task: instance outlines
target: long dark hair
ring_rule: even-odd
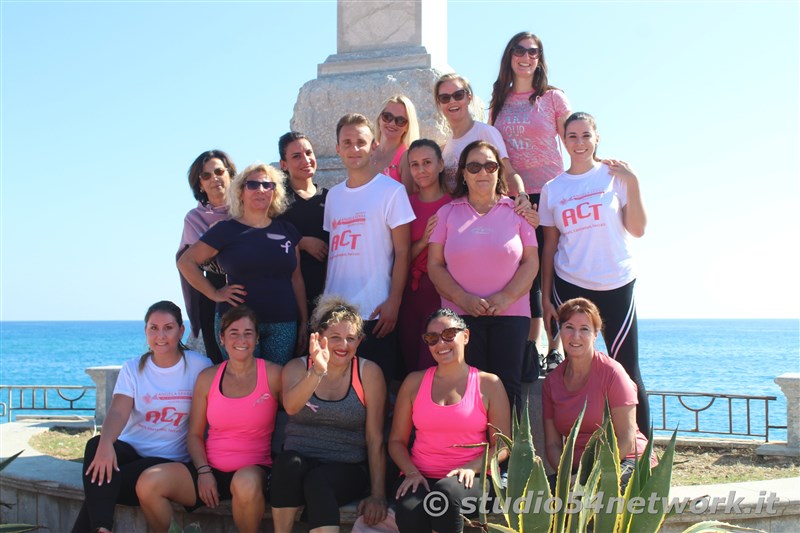
[[[494,82],[490,104],[490,124],[494,125],[496,120],[503,108],[513,83],[514,77],[513,71],[511,66],[512,50],[521,40],[528,38],[533,39],[539,50],[538,64],[534,73],[533,86],[533,92],[529,98],[530,103],[534,104],[537,98],[543,95],[546,91],[558,89],[548,84],[547,65],[541,40],[535,34],[528,32],[520,32],[512,37],[506,46],[501,59],[497,80]]]
[[[155,303],[148,308],[144,320],[146,325],[151,315],[157,312],[164,312],[170,314],[175,320],[178,326],[183,326],[183,322],[181,309],[175,304],[173,302],[164,300]],[[153,355],[152,350],[149,350],[140,357],[138,367],[139,372],[143,371],[146,363],[147,359]],[[182,341],[178,341],[178,350],[185,362],[185,352],[188,348],[184,345]]]

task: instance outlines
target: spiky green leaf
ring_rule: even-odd
[[[670,487],[677,433],[675,431],[666,449],[657,466],[653,468],[650,476],[642,491],[638,495],[649,503],[644,513],[633,514],[630,523],[630,531],[647,533],[658,531],[664,519],[666,511],[665,506]],[[652,508],[656,512],[650,512],[650,497],[654,498]]]
[[[586,401],[565,442],[559,464],[556,486],[556,492],[555,496],[562,502],[567,502],[570,487],[572,466],[576,440],[582,423],[586,408]],[[555,532],[561,532],[566,530],[566,524],[568,516],[563,505],[560,510],[555,514],[553,526]]]

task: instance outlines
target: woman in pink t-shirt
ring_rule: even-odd
[[[171,463],[147,470],[140,478],[137,489],[143,511],[151,528],[158,532],[167,531],[172,520],[171,500],[192,509],[205,505],[215,509],[221,500],[231,499],[233,519],[239,531],[258,532],[265,511],[268,482],[272,466],[271,445],[281,388],[281,366],[253,356],[258,337],[257,315],[244,305],[232,307],[221,319],[220,340],[230,356],[229,360],[203,371],[197,380],[192,401],[187,442],[191,463]]]
[[[490,105],[490,122],[501,134],[505,143],[511,163],[521,177],[532,204],[538,205],[543,185],[563,172],[564,164],[558,141],[563,141],[565,120],[570,115],[570,105],[565,94],[548,83],[548,71],[542,42],[537,36],[529,32],[520,32],[511,38],[504,50],[497,79],[494,83]],[[534,347],[542,332],[543,320],[541,292],[541,276],[537,274],[530,295],[532,318],[529,337]],[[552,370],[563,358],[558,351],[558,340],[548,336],[547,370]],[[537,241],[543,242],[542,228],[537,226]],[[540,263],[542,249],[538,248]]]
[[[467,497],[479,498],[481,494],[480,476],[483,465],[483,448],[452,447],[457,444],[474,444],[489,441],[494,448],[497,444],[495,428],[505,433],[510,430],[510,407],[503,385],[498,376],[480,371],[465,362],[465,348],[470,339],[470,333],[463,319],[450,309],[440,309],[429,317],[423,338],[437,364],[432,368],[410,374],[402,384],[394,408],[393,423],[388,445],[390,455],[402,472],[395,494],[397,500],[396,521],[400,532],[420,532],[429,531],[446,532],[463,530],[461,505]],[[425,497],[436,490],[447,498],[446,512],[436,518],[426,513]],[[411,429],[415,429],[415,441],[409,453]],[[502,450],[500,456],[502,462],[508,451]]]
[[[428,269],[430,277],[442,298],[442,306],[451,308],[463,317],[472,332],[472,338],[467,350],[467,363],[500,376],[511,401],[520,409],[522,360],[530,324],[530,305],[528,295],[538,268],[537,243],[534,229],[525,218],[515,213],[513,201],[506,196],[507,188],[498,150],[486,141],[475,141],[465,148],[459,160],[456,189],[453,194],[454,200],[437,212],[438,222],[430,238]]]
[[[637,388],[621,364],[595,349],[595,344],[603,326],[599,310],[595,304],[584,298],[574,298],[563,303],[558,310],[558,321],[566,356],[565,362],[546,377],[543,387],[542,394],[546,457],[552,468],[558,469],[564,441],[585,405],[585,411],[576,442],[573,460],[573,469],[577,468],[586,445],[594,431],[602,425],[606,399],[611,410],[611,415],[621,460],[621,480],[624,487],[633,470],[636,457],[642,455],[648,442],[636,424]]]
[[[376,146],[370,157],[370,162],[375,173],[382,173],[403,184],[410,193],[413,188],[413,183],[407,160],[404,155],[411,143],[419,138],[419,127],[415,105],[409,98],[403,95],[394,95],[385,101],[376,120],[377,129],[375,137]]]
[[[416,218],[411,223],[411,259],[410,272],[403,295],[398,320],[398,331],[399,345],[405,366],[406,373],[427,368],[435,364],[427,347],[419,336],[424,329],[427,317],[441,305],[440,297],[428,275],[428,242],[437,220],[436,213],[438,209],[450,202],[452,198],[446,192],[443,160],[440,147],[431,139],[418,139],[411,144],[407,153],[409,165],[417,192],[410,195],[409,199]]]

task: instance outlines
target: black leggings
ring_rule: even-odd
[[[339,507],[354,501],[364,496],[369,488],[370,480],[365,463],[323,463],[318,460],[306,457],[293,450],[287,450],[282,452],[274,462],[271,480],[271,504],[273,508],[298,507],[305,504],[309,529],[327,526],[340,526]]]
[[[99,435],[89,440],[86,445],[82,472],[82,476],[85,494],[85,499],[72,530],[73,533],[88,533],[93,532],[102,527],[111,530],[113,526],[115,504],[139,506],[139,502],[135,489],[137,481],[142,472],[155,465],[173,461],[169,459],[154,457],[141,457],[132,446],[125,442],[118,440],[113,444],[116,455],[119,471],[114,471],[110,481],[106,481],[100,486],[96,483],[91,483],[91,476],[85,476],[88,467],[94,459],[100,439]]]
[[[466,497],[474,498],[473,503],[479,509],[482,481],[480,476],[475,477],[472,488],[466,488],[455,476],[438,479],[425,477],[432,492],[438,492],[445,497],[432,496],[426,503],[425,499],[429,492],[423,485],[419,485],[416,491],[412,493],[410,489],[398,500],[395,513],[396,524],[401,533],[417,533],[435,531],[439,533],[457,533],[463,530],[462,503]],[[442,511],[441,516],[432,516],[427,509],[433,510],[437,514]],[[401,477],[398,481],[394,493],[405,478]],[[444,503],[445,498],[447,502],[446,507]]]
[[[638,388],[638,403],[636,411],[636,417],[639,430],[646,435],[650,428],[650,414],[647,394],[640,372],[638,360],[638,326],[634,294],[635,280],[619,288],[606,291],[598,291],[585,289],[567,282],[555,275],[552,295],[555,307],[572,298],[583,297],[592,301],[599,309],[604,325],[603,337],[610,356],[621,364]]]
[[[466,346],[465,354],[467,363],[483,371],[496,374],[503,383],[511,405],[517,407],[517,413],[521,413],[521,369],[530,327],[530,318],[521,316],[488,316],[474,317],[467,315],[462,315],[470,331],[469,342]]]

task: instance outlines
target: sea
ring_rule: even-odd
[[[770,425],[786,425],[786,401],[774,378],[788,372],[800,372],[800,319],[757,319],[739,320],[717,319],[639,319],[640,368],[647,391],[667,391],[764,396],[776,396],[769,406]],[[62,322],[0,322],[0,386],[36,385],[94,385],[84,370],[89,367],[120,364],[147,351],[142,321],[66,321]],[[655,426],[692,430],[695,426],[695,414],[683,408],[677,398],[668,399],[664,411],[661,400],[651,397],[651,417]],[[729,430],[728,400],[716,399],[710,407],[699,412],[699,430],[695,436],[714,437],[709,431],[725,431]],[[750,433],[764,433],[765,415],[764,401],[752,401],[750,407]],[[747,432],[746,403],[742,400],[731,400],[733,429],[740,433]],[[709,402],[709,398],[685,397],[682,402],[693,409],[702,410]],[[786,440],[786,429],[770,429],[770,440]],[[94,407],[94,393],[90,392],[78,403],[85,407]],[[3,388],[0,403],[9,403],[8,392]],[[0,423],[8,421],[7,412],[0,406],[1,413]],[[13,414],[28,414],[24,410]]]

